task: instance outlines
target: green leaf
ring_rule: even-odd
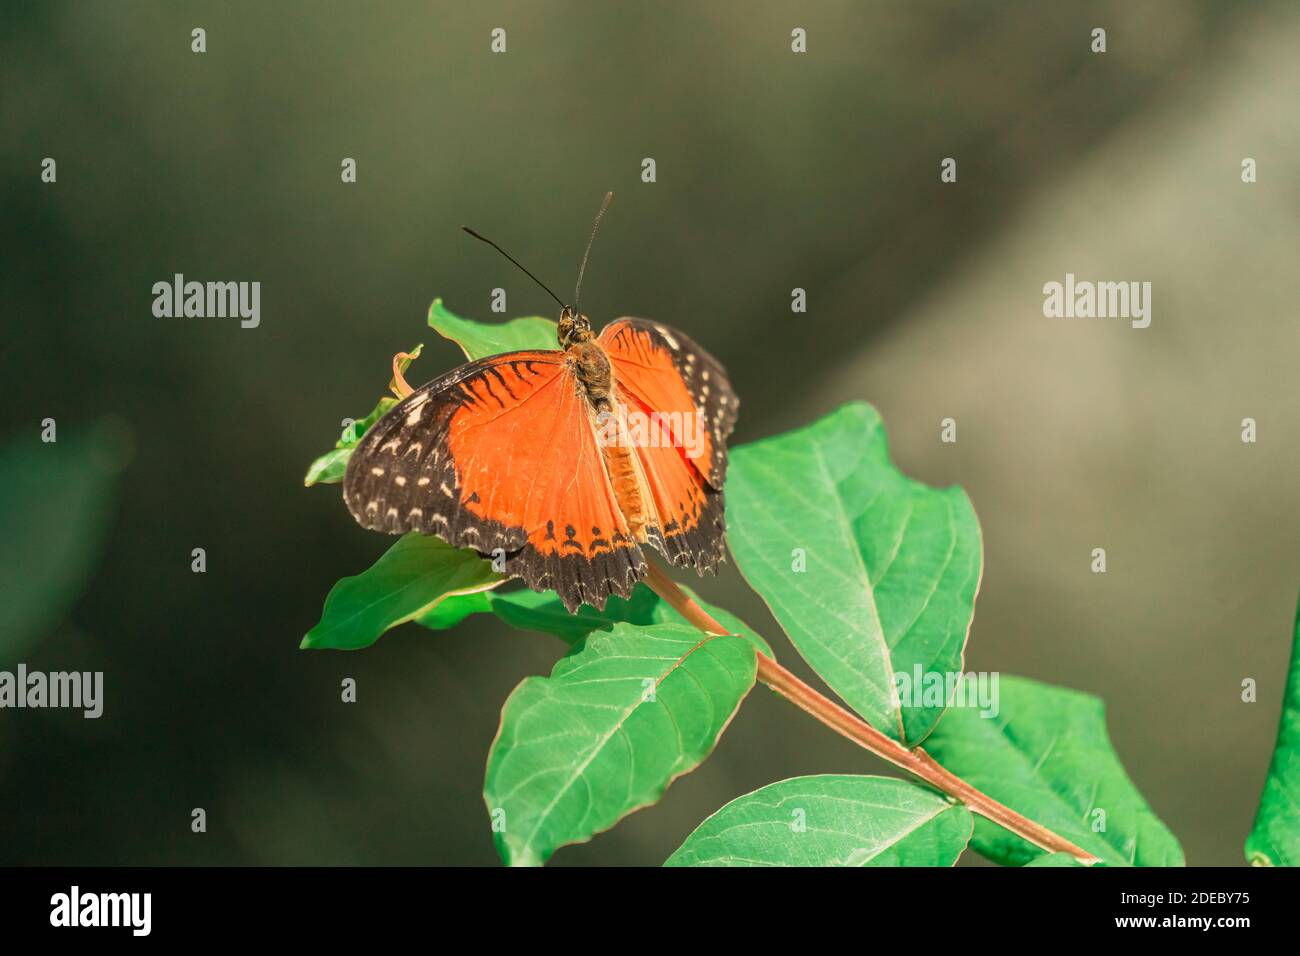
[[[1254,865],[1285,866],[1300,866],[1300,609],[1298,609],[1286,693],[1274,752],[1254,826],[1245,844],[1246,857]]]
[[[889,460],[884,428],[877,411],[860,402],[846,406],[803,429],[735,449],[727,485],[729,541],[736,563],[753,588],[763,597],[803,657],[845,702],[880,730],[911,747],[923,740],[943,714],[944,706],[919,700],[899,702],[895,689],[896,674],[959,674],[981,573],[982,546],[979,526],[969,499],[960,488],[934,489],[905,477]]]
[[[553,591],[539,593],[527,590],[467,595],[449,598],[429,614],[418,617],[416,622],[436,630],[451,627],[473,613],[492,612],[509,624],[520,629],[551,634],[571,645],[595,630],[607,630],[620,621],[643,625],[659,623],[687,624],[686,620],[644,584],[638,584],[629,600],[611,595],[604,610],[600,612],[584,603],[575,614],[570,614]],[[683,585],[684,590],[718,621],[732,632],[748,639],[764,654],[773,658],[773,652],[763,637],[730,612],[705,602]]]
[[[374,408],[368,415],[345,428],[334,449],[312,462],[304,480],[304,485],[308,487],[317,484],[342,482],[347,464],[356,446],[367,429],[398,402],[395,397],[385,397],[380,399]]]
[[[733,800],[704,821],[668,859],[665,866],[871,866],[953,866],[972,836],[972,815],[964,806],[953,804],[929,790],[904,780],[874,776],[823,775],[798,777],[777,782]]]
[[[1185,858],[1176,839],[1152,811],[1125,772],[1114,751],[1106,729],[1103,702],[1094,696],[1001,674],[995,699],[998,715],[984,718],[977,708],[955,707],[949,710],[926,744],[926,749],[949,771],[1026,817],[1054,831],[1110,865],[1163,866],[1183,865]],[[1004,865],[1022,865],[1043,854],[1042,850],[981,817],[976,823],[972,846],[983,855]]]
[[[380,399],[372,410],[363,418],[355,422],[349,428],[345,429],[340,439],[336,444],[336,448],[351,448],[358,444],[361,438],[370,427],[397,404],[398,400],[390,395]]]
[[[608,630],[621,621],[644,626],[656,622],[651,609],[658,598],[651,593],[634,592],[633,597],[627,600],[614,596],[610,597],[603,612],[582,604],[576,613],[570,614],[556,595],[550,591],[541,593],[525,590],[511,593],[494,602],[492,610],[505,622],[519,629],[553,634],[572,646],[595,630]]]
[[[369,414],[345,428],[334,449],[312,462],[303,483],[308,487],[315,484],[337,483],[343,480],[348,462],[356,445],[369,427],[397,404],[398,399],[392,396],[381,398]],[[414,359],[418,358],[423,348],[422,344],[417,346],[398,362],[401,371],[405,371]],[[390,379],[390,390],[395,384],[395,379]]]
[[[485,612],[494,613],[503,621],[521,630],[536,631],[554,635],[571,646],[594,630],[610,628],[621,621],[639,624],[655,623],[652,607],[658,599],[650,590],[638,588],[630,601],[612,595],[602,612],[584,604],[571,615],[553,591],[535,592],[528,589],[451,597],[436,612],[418,617],[416,622],[435,630],[451,627],[471,614]]]
[[[1052,867],[1083,868],[1090,865],[1082,862],[1070,853],[1062,852],[1046,853],[1034,858],[1024,865],[1030,867]],[[1091,866],[1105,866],[1101,862]]]
[[[131,439],[127,425],[109,417],[88,428],[57,426],[57,442],[41,442],[37,423],[32,421],[27,438],[6,442],[0,449],[0,609],[0,666],[11,665],[57,625],[80,595],[101,554],[113,511],[116,476],[129,460]]]
[[[433,630],[443,630],[452,628],[466,618],[479,613],[491,613],[495,591],[488,590],[451,595],[411,620]]]
[[[361,574],[340,580],[328,593],[320,622],[308,632],[301,644],[302,648],[356,649],[371,645],[387,630],[431,611],[448,597],[494,588],[506,578],[492,569],[491,562],[470,549],[455,549],[441,539],[412,532],[401,537],[374,565]]]
[[[706,637],[691,628],[670,624],[641,626],[618,622],[608,631],[593,631],[557,663],[550,677],[527,677],[512,693],[504,706],[500,729],[489,754],[484,793],[500,855],[510,865],[541,865],[561,846],[588,840],[635,810],[655,803],[675,778],[695,768],[707,756],[755,681],[756,659],[752,643],[735,636]]]
[[[341,482],[345,474],[347,463],[352,454],[353,447],[349,446],[345,448],[337,448],[319,457],[312,462],[304,479],[304,487],[310,487],[316,484],[327,484]]]
[[[517,318],[503,323],[483,323],[456,316],[444,307],[441,298],[436,298],[431,305],[428,314],[428,325],[442,336],[457,343],[470,361],[506,352],[525,350],[553,350],[558,348],[557,323],[549,319],[538,317]]]
[[[746,623],[727,610],[702,600],[692,589],[682,586],[683,590],[689,595],[720,624],[727,628],[732,633],[748,639],[760,652],[775,660],[775,654],[764,638]],[[664,601],[659,600],[652,611],[655,622],[688,624],[686,620]]]

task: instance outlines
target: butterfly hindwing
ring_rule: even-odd
[[[714,571],[725,555],[725,524],[723,491],[714,490],[678,448],[663,444],[642,444],[635,448],[650,491],[657,519],[649,538],[673,565],[693,567],[700,573]]]
[[[613,367],[620,400],[630,414],[660,422],[634,443],[658,519],[651,539],[673,564],[694,567],[701,573],[714,570],[725,554],[725,527],[723,489],[727,460],[726,441],[734,426],[739,404],[722,365],[686,335],[662,324],[636,319],[620,319],[606,327],[600,338]]]
[[[622,387],[642,405],[658,412],[684,416],[695,412],[701,433],[702,453],[697,460],[699,469],[710,486],[720,492],[723,488],[727,459],[726,441],[734,428],[739,404],[723,365],[684,333],[663,324],[642,319],[620,318],[606,326],[599,339],[614,367],[615,377]],[[682,445],[697,444],[683,425]]]
[[[349,462],[344,484],[345,501],[362,526],[395,534],[411,530],[437,535],[458,547],[471,547],[488,557],[504,558],[504,572],[519,576],[533,590],[555,589],[570,611],[584,602],[602,609],[609,593],[627,597],[644,570],[645,560],[614,497],[591,423],[590,410],[563,351],[529,351],[500,354],[465,365],[411,393],[366,431]]]

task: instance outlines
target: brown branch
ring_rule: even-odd
[[[1046,851],[1068,853],[1087,864],[1098,862],[1097,858],[1063,837],[1023,816],[988,796],[941,766],[921,747],[908,749],[823,695],[771,658],[759,651],[757,676],[760,681],[831,729],[880,757],[955,798],[972,810]],[[726,634],[730,632],[692,599],[659,567],[651,561],[648,566],[646,584],[696,627],[705,633]]]

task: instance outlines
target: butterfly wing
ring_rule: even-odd
[[[611,323],[602,331],[599,340],[614,366],[616,381],[641,406],[669,415],[670,422],[692,414],[699,415],[696,424],[701,425],[702,451],[693,461],[711,488],[722,491],[727,461],[726,440],[734,428],[739,404],[722,364],[682,332],[662,324],[641,319],[621,318]],[[689,426],[682,425],[681,444],[695,447],[697,443],[684,433]]]
[[[725,525],[723,492],[712,488],[678,448],[666,443],[652,444],[634,442],[634,450],[645,478],[653,508],[653,521],[647,529],[647,538],[673,565],[695,567],[699,573],[712,572],[725,556]],[[626,403],[632,396],[620,395]]]
[[[472,547],[487,556],[504,558],[506,573],[519,576],[532,590],[554,589],[571,611],[584,602],[602,609],[609,593],[628,597],[646,562],[615,499],[593,429],[590,410],[563,351],[525,351],[498,355],[467,364],[414,391],[368,429],[350,459],[344,481],[344,501],[362,526],[395,534],[412,530],[437,535],[457,547]]]
[[[650,539],[673,564],[712,571],[725,555],[724,483],[727,459],[726,441],[734,426],[739,404],[723,366],[682,332],[648,320],[620,319],[606,327],[599,338],[613,366],[617,397],[634,421],[629,430],[657,517]]]

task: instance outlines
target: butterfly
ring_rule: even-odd
[[[344,477],[344,500],[363,527],[394,534],[418,531],[497,559],[499,568],[536,591],[554,590],[571,613],[584,603],[603,610],[610,594],[626,598],[647,570],[646,546],[653,546],[673,564],[712,573],[725,554],[724,486],[728,439],[737,418],[738,401],[722,365],[684,333],[654,321],[620,317],[595,335],[587,316],[564,304],[557,325],[557,349],[508,352],[465,364],[411,392],[367,430],[353,452]]]

